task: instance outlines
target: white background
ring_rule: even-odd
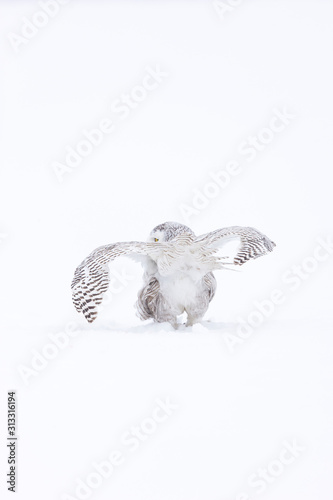
[[[91,462],[104,460],[112,450],[120,448],[121,434],[151,415],[157,398],[169,397],[179,408],[133,453],[122,447],[126,460],[90,497],[95,499],[140,500],[235,500],[243,491],[252,499],[260,495],[246,483],[249,476],[278,457],[284,441],[296,439],[306,450],[265,489],[260,498],[292,500],[332,499],[332,289],[329,277],[333,267],[331,254],[301,281],[296,291],[285,282],[284,273],[313,255],[319,239],[332,236],[332,80],[333,4],[328,1],[243,1],[220,16],[211,1],[71,1],[15,51],[7,35],[21,33],[25,17],[30,20],[41,8],[36,1],[1,1],[1,129],[2,145],[0,233],[1,319],[1,489],[6,493],[6,391],[16,388],[18,401],[18,499],[61,499],[66,492],[75,498],[75,483],[93,471]],[[202,325],[176,332],[166,327],[140,323],[133,308],[142,270],[125,259],[115,263],[115,269],[129,273],[133,279],[103,310],[92,327],[71,306],[70,284],[76,265],[97,246],[118,241],[145,240],[152,227],[168,219],[190,224],[196,235],[229,225],[254,225],[277,243],[274,253],[244,266],[240,273],[218,272],[218,291]],[[54,172],[54,162],[64,162],[67,146],[75,147],[83,138],[82,129],[95,129],[104,117],[115,120],[115,130],[60,182]],[[255,309],[254,302],[266,300],[277,287],[285,299],[249,338],[230,352],[225,336]],[[236,158],[243,169],[205,208],[185,221],[181,207],[192,203],[194,189],[203,192],[211,175]],[[33,348],[40,352],[49,341],[48,333],[64,332],[69,322],[77,322],[79,334],[25,385],[18,368],[31,365]],[[112,111],[112,103],[141,83],[149,68],[157,67],[169,75],[123,120]],[[239,145],[268,125],[277,107],[295,116],[250,163],[239,151]]]

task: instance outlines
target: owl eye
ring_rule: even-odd
[[[160,240],[158,238],[154,238],[154,241],[157,242]]]

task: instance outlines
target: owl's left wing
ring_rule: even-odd
[[[123,255],[136,256],[148,255],[147,244],[139,242],[125,242],[101,246],[90,253],[76,269],[71,286],[73,303],[77,311],[83,313],[88,322],[92,322],[96,319],[99,305],[102,303],[103,297],[109,286],[110,281],[108,264],[116,258]]]
[[[159,271],[163,276],[171,273],[180,257],[184,252],[184,248],[188,243],[188,238],[183,235],[173,242],[167,243],[122,242],[99,247],[92,252],[77,268],[74,275],[71,286],[73,303],[77,311],[83,313],[88,322],[92,322],[96,319],[98,311],[98,306],[102,303],[103,297],[109,286],[110,280],[108,263],[120,256],[126,255],[140,262],[143,256],[147,256],[155,262]]]
[[[199,245],[201,248],[206,249],[216,250],[223,247],[228,241],[237,240],[239,243],[239,247],[233,259],[233,264],[237,265],[241,265],[251,259],[255,259],[272,251],[276,244],[261,232],[251,227],[232,226],[226,228],[218,229],[209,233],[199,236],[193,240],[194,245]]]

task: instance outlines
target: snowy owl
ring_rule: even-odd
[[[156,322],[167,322],[177,327],[177,315],[187,312],[187,326],[191,326],[203,318],[216,291],[216,281],[213,271],[225,268],[230,264],[241,265],[251,259],[257,258],[273,250],[275,243],[254,228],[235,226],[219,229],[197,237],[189,227],[175,222],[166,222],[155,227],[151,232],[147,242],[120,242],[99,247],[92,252],[77,268],[72,283],[72,298],[76,310],[83,313],[88,322],[93,322],[97,318],[98,307],[101,303],[110,281],[108,263],[117,257],[126,255],[141,263],[144,270],[143,278],[144,284],[139,292],[136,305],[139,317],[143,320],[151,318]],[[230,240],[235,240],[240,244],[231,262],[225,262],[226,257],[217,254]]]

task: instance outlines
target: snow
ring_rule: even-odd
[[[125,329],[115,325],[108,328],[82,328],[66,347],[35,376],[29,377],[25,387],[16,372],[11,374],[12,385],[18,388],[19,414],[19,495],[29,499],[35,495],[60,498],[63,493],[74,494],[78,478],[84,481],[95,470],[92,464],[106,461],[112,451],[121,451],[124,460],[93,494],[97,499],[110,495],[120,498],[190,498],[235,499],[243,492],[256,499],[257,489],[248,485],[249,476],[278,458],[284,442],[295,442],[305,450],[264,490],[268,498],[328,498],[332,443],[331,408],[332,371],[331,354],[326,347],[331,344],[331,323],[321,322],[290,324],[284,321],[274,321],[267,327],[263,327],[237,351],[230,353],[223,339],[223,333],[232,331],[233,325],[207,323],[176,331],[167,325],[133,326]],[[153,434],[142,434],[146,437],[134,451],[122,442],[123,435],[152,415],[157,399],[168,399],[177,407],[165,422],[159,423]],[[29,367],[33,357],[28,353],[33,345],[40,353],[46,342],[45,335],[30,334],[25,347],[14,348],[15,342],[23,337],[17,333],[11,337],[12,352],[18,351],[17,358]],[[35,471],[38,476],[38,486],[30,477]]]
[[[331,144],[333,111],[331,66],[327,63],[332,42],[332,3],[321,1],[241,2],[220,19],[212,2],[69,2],[16,53],[7,38],[9,32],[20,33],[24,17],[31,19],[42,7],[33,1],[1,2],[1,54],[5,70],[0,84],[3,98],[0,242],[1,316],[0,386],[1,498],[11,498],[4,481],[8,472],[6,391],[17,390],[17,500],[84,498],[84,488],[75,493],[78,481],[99,483],[86,498],[128,500],[179,500],[332,499],[331,475],[333,458],[332,277],[333,265]],[[97,246],[118,241],[145,240],[153,227],[169,219],[189,225],[197,235],[228,225],[254,226],[278,244],[271,254],[246,264],[239,272],[216,271],[217,292],[202,323],[189,327],[139,321],[133,307],[141,282],[141,266],[122,256],[111,267],[113,286],[92,326],[73,310],[69,286],[76,266]],[[59,181],[53,167],[94,128],[101,142]],[[117,114],[123,94],[141,95],[137,85],[147,93],[143,100]],[[107,479],[95,473],[102,462],[113,469]],[[107,132],[106,119],[114,120],[114,131]]]

